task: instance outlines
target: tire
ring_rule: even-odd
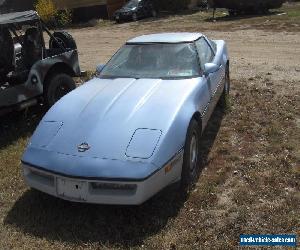
[[[181,177],[181,183],[184,190],[190,190],[194,185],[197,181],[199,176],[200,170],[200,138],[201,134],[200,127],[198,123],[195,119],[192,119],[189,125],[187,132],[185,146],[184,150],[183,163]]]
[[[137,14],[135,13],[133,13],[132,15],[132,19],[135,23],[138,19]]]
[[[230,70],[228,64],[226,67],[225,78],[225,82],[223,92],[220,98],[219,102],[219,106],[223,108],[227,107],[226,106],[226,103],[230,93]]]
[[[151,12],[151,16],[154,18],[158,17],[157,16],[157,11],[153,9]]]
[[[52,106],[65,95],[75,89],[76,87],[75,83],[72,77],[67,74],[63,73],[59,73],[61,74],[56,74],[49,77],[50,78],[46,80],[46,83],[44,91],[44,100],[47,107],[49,108]]]
[[[65,49],[69,49],[73,50],[77,49],[77,46],[75,41],[71,35],[67,32],[63,31],[58,31],[60,32],[55,32],[53,33],[53,37],[50,38],[49,44],[49,48],[52,49],[59,49],[62,48],[58,45],[61,44]],[[56,40],[53,38],[54,36],[56,39]]]
[[[235,15],[235,11],[232,10],[228,10],[228,13],[230,17],[236,16]]]
[[[234,17],[238,16],[238,11],[236,10],[228,10],[228,13],[230,17]]]

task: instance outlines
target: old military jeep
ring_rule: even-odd
[[[72,77],[79,77],[81,74],[78,57],[77,47],[73,38],[66,32],[62,31],[51,33],[35,11],[9,13],[0,15],[0,114],[5,113],[13,109],[20,110],[36,104],[41,101],[48,107],[50,107],[63,96],[75,88],[75,83]]]

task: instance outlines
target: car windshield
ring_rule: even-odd
[[[141,1],[139,0],[133,0],[129,1],[128,3],[126,3],[124,7],[132,9],[131,8],[137,7],[139,2]]]
[[[100,74],[100,77],[105,78],[114,78],[118,77],[131,78],[187,78],[199,76],[200,71],[199,66],[199,62],[196,49],[193,43],[165,44],[155,43],[157,44],[128,44],[123,46],[111,59],[104,68]]]

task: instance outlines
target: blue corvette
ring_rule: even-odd
[[[142,36],[129,40],[111,59],[106,65],[97,67],[97,76],[85,84],[68,94],[52,107],[42,120],[32,137],[22,159],[22,166],[26,183],[33,188],[63,199],[78,202],[109,204],[141,204],[168,185],[181,181],[186,188],[196,182],[199,171],[199,145],[200,137],[217,103],[223,104],[230,88],[229,71],[229,59],[225,41],[212,41],[200,33],[163,33]]]

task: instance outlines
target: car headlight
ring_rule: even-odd
[[[42,121],[34,133],[31,139],[30,144],[31,145],[39,147],[46,147],[57,134],[63,125],[63,123],[62,122],[50,121]]]
[[[149,159],[153,154],[159,142],[162,132],[161,130],[151,129],[137,129],[134,133],[127,147],[126,154],[127,157],[143,159]]]

